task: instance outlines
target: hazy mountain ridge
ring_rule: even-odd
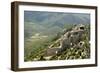
[[[25,11],[24,13],[25,17],[26,18],[24,18],[26,22],[33,22],[38,24],[47,25],[45,24],[56,25],[62,25],[67,23],[68,24],[90,24],[90,15],[89,14],[79,13],[69,13],[55,12],[44,12],[40,11],[42,12],[36,11]]]

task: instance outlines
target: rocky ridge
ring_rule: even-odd
[[[90,45],[89,40],[90,40],[88,35],[90,34],[88,30],[88,27],[82,24],[80,24],[76,26],[69,31],[65,30],[64,31],[63,35],[52,44],[48,46],[48,48],[44,51],[42,52],[40,56],[36,56],[38,57],[33,59],[35,60],[63,60],[67,59],[65,60],[74,59],[86,59],[90,58]]]

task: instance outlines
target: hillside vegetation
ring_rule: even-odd
[[[52,12],[34,11],[24,11],[24,60],[27,61],[31,61],[48,60],[54,60],[77,59],[85,59],[90,58],[90,43],[89,45],[90,37],[90,14],[82,13],[72,13],[56,12]],[[85,26],[84,33],[82,32],[81,36],[80,33],[80,32],[73,37],[71,36],[72,34],[71,33],[68,38],[68,35],[67,38],[63,36],[66,34],[71,32],[75,30],[72,29],[80,25],[78,24],[83,24]],[[50,49],[52,52],[51,48],[52,49],[54,50],[52,56],[49,56],[48,55],[49,59],[45,59],[47,58],[46,54],[49,54],[47,53]],[[66,46],[63,44],[62,45],[64,46],[61,46],[61,42],[65,39],[66,40],[68,41],[66,42],[62,42],[62,43],[67,43]],[[82,43],[82,44],[80,47],[79,44]],[[59,39],[62,39],[60,42]],[[59,49],[55,48],[55,47],[59,47],[57,48]],[[64,37],[64,39],[63,39],[62,37]],[[61,47],[59,48],[60,45]],[[78,39],[79,38],[81,39]],[[57,41],[59,42],[56,42]],[[72,46],[69,46],[70,45]],[[54,48],[56,49],[53,49]],[[60,51],[57,51],[58,50]]]
[[[90,46],[89,42],[90,38],[89,36],[90,34],[90,30],[89,32],[90,28],[89,25],[85,25],[85,28],[81,35],[80,35],[79,31],[77,34],[73,35],[73,37],[69,37],[66,42],[69,44],[65,45],[66,48],[62,49],[64,50],[59,53],[54,55],[52,55],[49,59],[45,59],[45,56],[44,55],[49,48],[48,47],[53,44],[54,45],[50,48],[57,47],[61,46],[60,45],[60,41],[56,43],[54,42],[60,39],[61,37],[65,38],[63,37],[64,35],[65,34],[69,32],[74,31],[72,28],[76,28],[74,26],[69,28],[69,29],[63,31],[57,34],[54,35],[56,36],[45,36],[37,34],[32,38],[29,40],[28,39],[26,45],[25,43],[26,48],[25,50],[26,52],[24,53],[27,53],[25,57],[25,61],[32,61],[47,60],[63,60],[68,59],[66,60],[71,59],[86,59],[90,58]]]

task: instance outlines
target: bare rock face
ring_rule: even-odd
[[[79,40],[83,39],[82,38],[83,34],[85,30],[85,26],[81,24],[78,24],[80,25],[73,27],[75,28],[71,28],[73,29],[69,31],[66,31],[64,35],[62,35],[59,39],[54,42],[54,44],[51,44],[47,50],[45,51],[44,56],[44,57],[53,56],[58,55],[65,51],[66,49],[73,48],[71,47],[78,45],[76,44],[81,44],[77,46],[80,47],[78,46],[82,46],[83,42]],[[55,47],[55,44],[57,44],[59,45]],[[50,58],[51,58],[52,57],[50,57]]]

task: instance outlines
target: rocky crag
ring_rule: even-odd
[[[53,43],[54,44],[49,45],[47,49],[41,53],[41,56],[37,56],[39,57],[34,59],[35,60],[63,60],[67,59],[65,60],[74,59],[86,59],[90,58],[90,45],[89,40],[90,42],[89,34],[90,36],[89,27],[81,24],[80,24],[78,25],[77,25],[70,30],[68,31],[69,30],[65,30],[63,31],[63,35],[60,35],[62,36]]]

